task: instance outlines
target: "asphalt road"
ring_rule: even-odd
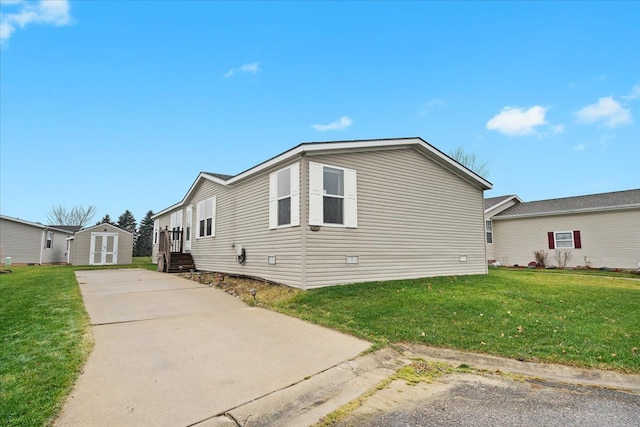
[[[410,386],[399,380],[370,397],[362,406],[341,422],[338,426],[369,427],[430,426],[476,426],[480,427],[511,426],[635,426],[640,425],[640,395],[623,391],[530,379],[516,380],[501,376],[484,376],[472,374],[452,374],[438,379],[432,383]]]

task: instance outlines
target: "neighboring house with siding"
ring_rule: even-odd
[[[527,202],[523,202],[515,196],[485,199],[485,217],[491,224],[491,243],[487,242],[487,258],[489,262],[497,261],[504,265],[526,265],[535,259],[533,252],[537,250],[546,250],[549,254],[549,265],[556,265],[554,255],[556,250],[571,250],[571,258],[566,267],[590,266],[595,268],[604,267],[630,269],[638,269],[640,261],[640,189]]]
[[[516,204],[524,202],[516,195],[507,195],[498,197],[486,198],[484,202],[485,230],[486,256],[489,264],[494,263],[496,260],[493,232],[493,224],[492,217]]]
[[[73,265],[109,265],[132,264],[133,242],[133,234],[116,226],[106,223],[101,223],[78,231],[71,237],[67,241],[68,246],[67,251],[68,255],[67,262]]]
[[[6,257],[11,257],[11,264],[60,264],[66,262],[66,256],[67,238],[74,235],[72,230],[63,227],[55,226],[49,226],[3,215],[0,215],[0,261],[5,262]]]
[[[153,254],[162,270],[176,270],[172,261],[178,253],[184,253],[193,259],[185,262],[199,270],[251,276],[305,289],[348,283],[445,275],[483,274],[487,272],[484,238],[483,191],[491,188],[491,184],[420,138],[304,143],[235,176],[200,173],[181,201],[154,215]]]

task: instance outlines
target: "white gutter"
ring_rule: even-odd
[[[46,237],[47,228],[44,228],[42,231],[42,235],[40,249],[39,264],[42,265],[43,253],[44,249],[45,235]]]
[[[560,211],[554,211],[507,215],[500,215],[492,217],[492,220],[496,220],[511,219],[532,217],[553,216],[587,213],[594,213],[606,211],[627,210],[640,209],[640,204],[634,204],[630,205],[625,205],[602,207],[598,207]]]

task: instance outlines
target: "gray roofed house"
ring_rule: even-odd
[[[483,191],[492,187],[490,183],[420,138],[399,138],[353,141],[302,143],[234,176],[201,172],[179,202],[154,214],[153,254],[161,271],[199,270],[256,277],[304,289],[347,283],[458,274],[481,274],[487,272],[483,231]]]
[[[495,215],[502,218],[524,216],[558,215],[592,211],[600,211],[609,209],[640,208],[640,189],[629,190],[579,196],[552,199],[520,203]]]
[[[535,201],[514,203],[504,209],[494,210],[501,198],[497,197],[485,200],[487,228],[491,230],[491,237],[487,239],[487,259],[490,263],[496,261],[504,265],[525,265],[535,260],[533,252],[542,250],[549,253],[550,264],[554,265],[555,255],[560,251],[570,251],[569,267],[604,267],[630,269],[639,269],[640,263],[640,189],[619,191]],[[512,196],[503,196],[503,201]]]
[[[73,236],[73,232],[58,226],[49,226],[4,215],[0,215],[0,260],[5,261],[9,256],[12,264],[62,264],[66,262],[67,237]]]

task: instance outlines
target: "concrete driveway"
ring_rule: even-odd
[[[218,416],[262,397],[276,394],[316,374],[330,370],[353,358],[370,346],[367,342],[264,309],[249,307],[227,293],[175,276],[142,269],[80,271],[76,273],[93,328],[95,347],[73,391],[56,422],[56,426],[183,426],[220,424]]]

